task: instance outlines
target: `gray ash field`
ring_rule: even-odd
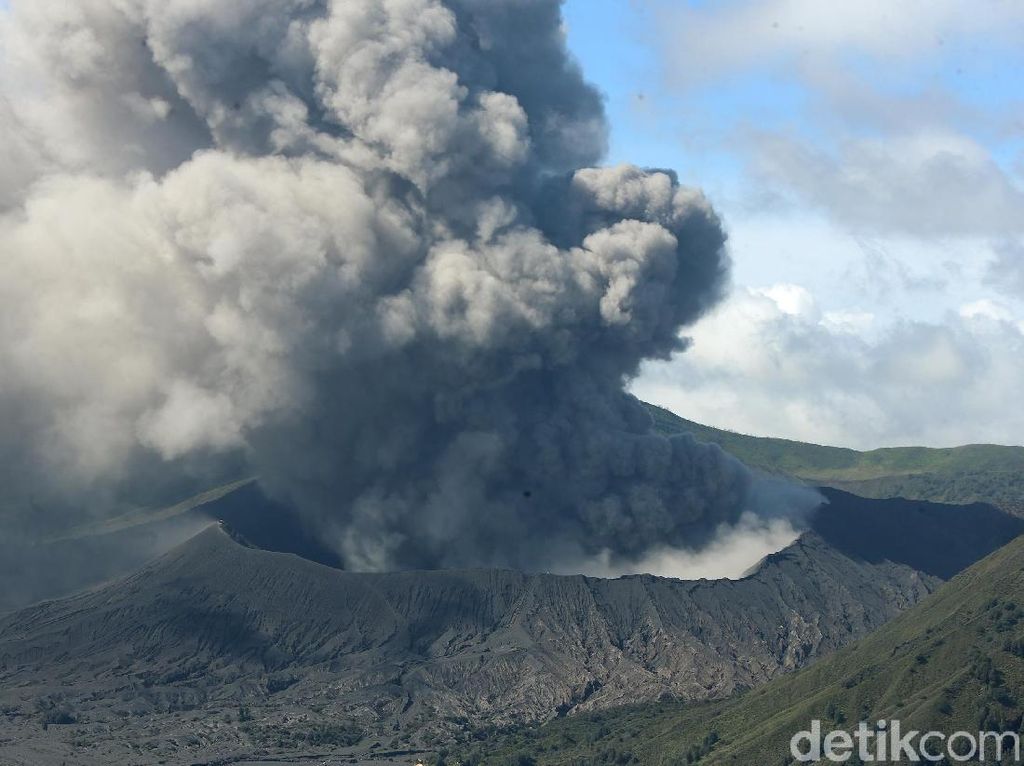
[[[892,501],[867,514],[877,502],[835,494],[810,531],[741,580],[691,582],[644,576],[605,579],[486,570],[358,574],[337,570],[296,556],[253,548],[218,523],[124,581],[71,598],[37,605],[0,620],[0,762],[11,765],[209,763],[278,757],[408,758],[509,727],[638,702],[721,698],[809,663],[874,630],[930,593],[950,575],[906,545],[906,564],[886,556],[872,562],[846,526],[869,519],[875,535],[898,534],[902,523],[935,522],[927,547],[958,542],[958,551],[974,561],[1020,533],[1022,522],[985,506],[954,507]]]

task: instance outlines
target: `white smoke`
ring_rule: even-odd
[[[0,184],[0,308],[0,462],[8,509],[19,524],[49,526],[156,495],[180,477],[205,478],[251,469],[355,568],[481,564],[538,566],[592,555],[633,561],[659,546],[699,547],[759,505],[748,471],[714,447],[654,436],[642,407],[622,390],[641,362],[682,350],[679,332],[721,297],[727,266],[720,223],[700,192],[680,186],[671,172],[599,167],[606,133],[601,101],[566,53],[557,0],[15,0],[0,30],[0,158],[10,161]],[[816,502],[798,493],[795,506]]]
[[[647,573],[658,576],[685,580],[710,579],[740,579],[756,570],[756,565],[768,555],[781,550],[794,542],[802,531],[800,525],[788,518],[766,518],[748,511],[733,525],[722,524],[712,539],[699,550],[655,546],[638,560],[624,560],[611,551],[606,551],[586,561],[560,567],[559,571],[568,574],[581,570],[585,574],[600,577],[616,577],[637,573]]]

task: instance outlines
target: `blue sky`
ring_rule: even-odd
[[[704,15],[705,24],[721,20],[723,9],[793,4],[767,2],[724,2],[712,4],[626,0],[567,0],[564,11],[570,45],[587,75],[605,94],[614,130],[611,160],[616,161],[661,150],[690,162],[679,141],[668,140],[673,129],[701,125],[705,130],[744,121],[804,131],[815,138],[827,138],[821,127],[798,119],[814,108],[812,87],[796,75],[785,51],[775,51],[761,59],[753,59],[731,71],[705,72],[683,89],[670,87],[686,57],[671,60],[664,49],[671,46],[673,8],[689,6],[692,20]],[[1003,111],[1019,107],[1022,98],[1019,65],[1024,63],[1024,54],[1014,40],[995,40],[979,35],[946,36],[937,28],[932,45],[911,58],[871,55],[852,46],[836,46],[834,57],[866,85],[879,93],[901,99],[936,92],[983,111]],[[1021,135],[1006,135],[994,123],[960,120],[956,126],[991,143],[1003,162],[1013,158],[1002,150],[1022,147]],[[653,111],[670,118],[668,126],[643,117]],[[745,31],[736,29],[736,46],[743,46]],[[870,133],[868,125],[849,124]],[[715,159],[729,163],[727,153]],[[646,110],[637,97],[649,102]],[[685,26],[686,18],[674,22]]]
[[[609,161],[675,168],[684,183],[702,187],[726,220],[734,263],[734,290],[723,308],[693,329],[694,349],[670,363],[651,364],[634,387],[639,394],[696,419],[739,430],[862,447],[911,443],[944,444],[980,441],[1024,443],[1024,419],[1006,416],[1024,385],[1024,82],[1024,7],[990,0],[969,5],[948,0],[822,4],[807,0],[729,0],[718,3],[604,0],[568,0],[564,9],[569,43],[588,76],[605,94],[612,131]]]

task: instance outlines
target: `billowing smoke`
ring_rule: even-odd
[[[491,564],[539,567],[600,557],[609,566],[670,548],[699,548],[748,511],[763,511],[750,473],[715,447],[652,435],[648,415],[622,388],[641,362],[683,350],[679,332],[721,297],[727,270],[722,225],[699,191],[680,186],[672,172],[598,166],[607,140],[601,100],[566,52],[558,0],[16,0],[2,28],[0,186],[0,464],[9,516],[43,528],[152,499],[178,485],[253,472],[355,569]],[[794,489],[789,506],[815,502]]]

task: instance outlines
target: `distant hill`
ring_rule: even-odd
[[[667,702],[573,717],[487,743],[479,750],[483,764],[648,764],[652,766],[697,763],[708,765],[790,764],[789,741],[794,733],[806,729],[813,718],[824,721],[824,730],[856,728],[857,722],[900,719],[904,731],[1021,731],[1024,718],[1024,538],[1017,539],[949,582],[930,597],[868,637],[805,669],[723,702],[695,705]]]
[[[296,556],[251,548],[216,525],[124,581],[68,599],[41,604],[0,619],[0,764],[110,764],[130,750],[133,764],[210,762],[231,757],[347,752],[350,747],[403,752],[454,740],[488,736],[495,728],[664,698],[698,700],[723,697],[806,665],[869,633],[928,595],[947,577],[1021,533],[1024,522],[987,506],[950,507],[907,501],[871,501],[830,490],[831,502],[820,511],[811,530],[741,581],[683,581],[640,575],[613,580],[487,570],[363,574],[344,572]],[[896,549],[864,547],[869,540],[906,540]],[[956,548],[959,559],[931,552]]]
[[[715,443],[751,467],[771,473],[793,477],[814,485],[835,487],[866,497],[880,498],[899,497],[947,503],[988,502],[1018,516],[1024,516],[1024,446],[972,445],[950,448],[901,447],[862,451],[811,444],[783,439],[750,436],[705,426],[682,418],[660,407],[647,405],[657,430],[664,434],[689,432],[702,441]]]

